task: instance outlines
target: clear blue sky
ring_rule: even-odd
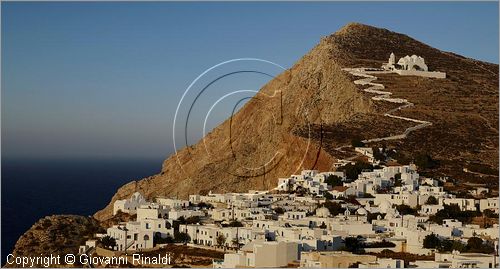
[[[208,67],[228,59],[244,57],[253,57],[267,59],[288,68],[318,42],[320,38],[335,31],[348,22],[356,21],[404,33],[437,48],[498,64],[498,2],[445,2],[399,3],[393,2],[371,3],[354,2],[276,3],[236,3],[112,2],[64,3],[2,2],[2,154],[4,158],[115,157],[164,157],[172,152],[172,121],[176,106],[182,94],[191,81]],[[257,90],[268,78],[250,76],[238,81],[225,83],[234,90]],[[215,114],[212,125],[228,116],[221,112]]]

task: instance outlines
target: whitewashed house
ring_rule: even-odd
[[[435,215],[437,212],[444,209],[444,206],[442,205],[429,205],[426,204],[422,205],[420,210],[418,212],[419,214],[427,216]]]
[[[156,202],[161,205],[167,206],[172,209],[180,209],[187,208],[189,205],[189,201],[185,200],[175,199],[166,198],[162,198],[158,197],[157,199],[156,197]]]
[[[297,243],[293,242],[251,242],[243,247],[238,253],[225,253],[223,262],[214,262],[214,268],[226,268],[249,267],[261,268],[264,267],[286,267],[288,264],[299,260],[299,248]]]
[[[403,192],[405,193],[395,194],[375,194],[374,204],[376,205],[380,205],[385,201],[389,202],[392,205],[407,205],[411,207],[416,207],[418,204],[418,195],[417,193],[409,192]]]
[[[476,201],[475,199],[461,198],[445,198],[443,199],[442,200],[442,204],[450,205],[455,204],[459,206],[460,210],[465,211],[475,211],[476,209]]]
[[[492,211],[497,214],[499,213],[499,199],[497,196],[496,198],[492,198],[480,199],[479,202],[479,208],[481,212],[484,212],[484,210],[488,209]]]
[[[358,268],[405,268],[404,260],[399,259],[385,258],[377,258],[377,260],[373,262],[363,262],[358,265]]]
[[[202,211],[188,210],[170,210],[168,214],[169,218],[170,219],[177,220],[182,217],[185,219],[189,218],[190,217],[204,217],[205,215],[206,214]]]
[[[148,249],[153,247],[153,241],[154,231],[151,229],[142,229],[141,223],[137,222],[128,222],[124,225],[115,225],[107,229],[107,235],[115,239],[116,243],[115,250],[121,251],[134,250]]]
[[[298,220],[302,219],[306,217],[306,212],[300,211],[288,211],[282,216],[284,219],[293,220]]]
[[[418,260],[409,264],[417,268],[498,268],[498,258],[493,255],[477,253],[462,253],[455,251],[452,253],[435,253],[435,261],[424,261]]]
[[[137,221],[139,221],[147,219],[166,219],[170,216],[168,215],[169,211],[168,207],[161,205],[153,203],[148,203],[150,204],[144,204],[140,206],[136,209],[137,217]]]

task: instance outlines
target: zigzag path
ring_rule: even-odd
[[[353,81],[357,85],[366,85],[371,86],[362,90],[368,93],[377,94],[371,98],[376,101],[383,101],[400,104],[401,106],[386,112],[384,116],[411,122],[418,123],[417,125],[407,128],[400,134],[391,136],[374,138],[363,140],[362,142],[366,143],[402,139],[406,138],[409,133],[426,127],[433,124],[430,122],[412,118],[399,116],[392,114],[395,112],[410,107],[414,106],[414,104],[403,98],[395,98],[391,97],[392,93],[387,91],[384,91],[385,87],[383,84],[372,82],[378,78],[370,74],[385,73],[390,73],[386,71],[368,71],[364,68],[345,68],[342,70],[346,71],[355,76],[361,77],[363,78]]]

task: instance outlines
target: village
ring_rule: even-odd
[[[353,83],[370,86],[362,91],[374,94],[373,100],[397,103],[402,106],[385,113],[385,116],[416,123],[398,135],[359,141],[348,147],[356,158],[340,159],[332,166],[332,171],[304,170],[299,174],[277,179],[277,186],[271,190],[240,193],[225,193],[191,194],[188,200],[162,197],[147,200],[138,191],[127,199],[114,201],[113,215],[117,217],[128,216],[128,221],[120,221],[80,247],[80,255],[95,252],[99,255],[115,256],[159,250],[174,244],[198,249],[219,251],[223,259],[213,259],[210,265],[216,268],[258,267],[413,268],[498,268],[499,210],[498,192],[483,186],[471,187],[467,193],[448,191],[443,187],[453,181],[446,177],[437,178],[419,175],[422,164],[411,162],[405,166],[395,162],[385,148],[367,147],[365,143],[405,138],[410,132],[429,126],[431,122],[391,114],[414,104],[405,99],[391,98],[391,92],[384,91],[384,85],[371,82],[376,79],[372,74],[392,72],[397,74],[438,78],[446,78],[445,72],[429,71],[423,58],[415,55],[402,57],[397,63],[392,52],[388,61],[379,68],[347,68],[343,70],[361,78]]]
[[[460,197],[443,189],[446,178],[437,179],[420,176],[416,164],[389,166],[374,157],[374,148],[356,146],[355,150],[367,160],[362,170],[356,170],[360,163],[346,161],[334,172],[319,172],[315,170],[304,170],[300,174],[278,179],[278,184],[274,189],[266,191],[249,191],[245,193],[210,193],[206,195],[191,194],[187,200],[158,197],[149,202],[138,191],[126,200],[117,200],[114,204],[114,215],[127,214],[134,217],[130,220],[114,225],[80,248],[80,253],[87,253],[98,245],[108,249],[108,255],[117,255],[161,249],[164,245],[175,244],[224,251],[224,259],[213,259],[213,268],[258,267],[327,267],[390,268],[491,268],[498,267],[498,247],[499,231],[498,222],[489,220],[498,219],[499,208],[498,197],[488,197],[489,189],[481,187],[471,189],[468,198]],[[361,171],[355,179],[346,177],[353,171]],[[481,218],[488,220],[483,223],[471,222]]]
[[[78,1],[9,1],[2,3],[3,88],[2,215],[1,266],[8,268],[369,268],[500,268],[500,102],[499,1],[407,1],[262,1],[116,1]]]

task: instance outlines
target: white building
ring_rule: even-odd
[[[429,205],[425,204],[421,206],[421,209],[418,213],[425,216],[429,216],[434,215],[440,210],[444,209],[444,206],[440,205]]]
[[[283,216],[284,220],[285,219],[299,220],[302,219],[306,217],[306,212],[296,211],[287,211]]]
[[[450,205],[455,204],[463,211],[475,211],[476,209],[476,201],[475,199],[459,198],[445,198],[443,199],[442,200],[442,204]]]
[[[85,243],[85,245],[81,245],[79,248],[79,254],[83,254],[92,249],[96,248],[96,246],[97,240],[87,240]]]
[[[416,55],[408,56],[407,54],[407,56],[400,58],[397,63],[403,70],[418,71],[428,71],[428,68],[425,62],[424,58],[421,57]]]
[[[405,268],[404,263],[404,261],[399,259],[385,258],[377,258],[377,260],[373,262],[363,262],[358,265],[358,268]]]
[[[377,257],[373,255],[359,255],[348,252],[342,251],[330,251],[324,252],[319,251],[315,252],[305,252],[301,253],[300,260],[300,268],[347,268],[355,264],[361,263],[365,263],[376,262]]]
[[[374,203],[376,205],[380,205],[385,201],[389,202],[392,205],[407,205],[413,208],[417,206],[418,204],[418,193],[406,192],[405,193],[397,194],[375,194],[375,198]]]
[[[190,217],[204,217],[205,215],[206,214],[202,211],[186,210],[172,210],[168,212],[169,216],[169,219],[177,220],[182,217],[185,219],[189,218]]]
[[[225,253],[223,262],[214,262],[214,268],[226,268],[249,267],[261,268],[266,267],[284,267],[293,262],[299,260],[299,251],[298,244],[294,242],[251,242],[243,247],[238,253]]]
[[[129,199],[117,200],[114,202],[113,207],[113,215],[116,215],[119,211],[130,214],[135,214],[138,207],[147,203],[145,199],[139,192],[135,192]]]
[[[481,212],[482,212],[487,209],[491,210],[492,211],[497,214],[499,213],[499,199],[497,196],[496,198],[492,198],[482,199],[479,200],[479,208]]]
[[[139,221],[147,219],[166,219],[170,216],[168,216],[169,211],[167,207],[153,203],[148,203],[150,204],[144,204],[140,206],[136,209],[137,215],[137,221]]]
[[[156,202],[161,205],[167,206],[171,208],[172,209],[181,209],[185,208],[189,206],[189,201],[185,200],[176,199],[164,198],[158,198],[160,197],[156,198]]]
[[[165,238],[169,236],[173,236],[172,224],[168,220],[160,219],[146,219],[141,221],[130,221],[125,224],[114,225],[114,226],[107,229],[107,235],[115,239],[116,243],[115,250],[121,251],[132,250],[152,249],[154,245],[154,236]]]
[[[373,163],[372,164],[376,162],[374,157],[374,153],[372,148],[370,147],[355,147],[355,151],[360,153],[367,157],[369,163]]]
[[[382,68],[387,71],[391,71],[399,74],[400,75],[410,75],[426,77],[441,78],[446,78],[446,73],[434,71],[429,71],[427,66],[423,57],[415,55],[410,56],[408,55],[399,59],[396,64],[395,59],[396,59],[394,53],[391,53],[388,62],[382,65]]]
[[[460,253],[456,251],[452,253],[435,253],[435,261],[422,261],[418,260],[409,264],[419,268],[498,268],[498,258],[493,255],[484,254],[478,253]]]

